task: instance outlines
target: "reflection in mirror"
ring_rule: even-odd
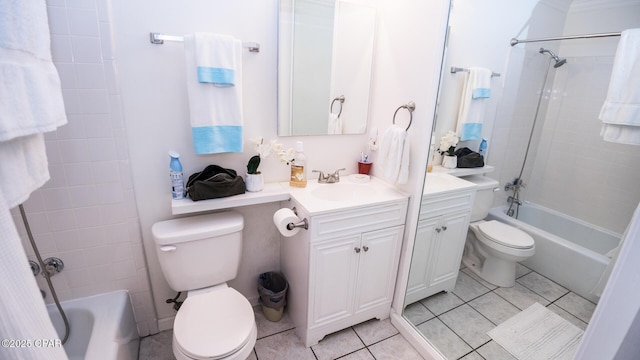
[[[376,9],[363,1],[351,0],[281,0],[279,19],[278,94],[278,136],[342,134],[365,134],[367,124],[376,27]]]
[[[640,192],[635,184],[624,184],[593,186],[601,174],[615,173],[619,179],[638,173],[630,161],[624,164],[608,161],[620,144],[607,143],[599,137],[601,124],[596,120],[606,96],[619,38],[589,39],[523,43],[510,47],[510,38],[527,39],[553,38],[572,35],[616,32],[621,29],[640,27],[638,18],[626,18],[625,14],[638,13],[638,4],[623,2],[593,4],[585,0],[541,1],[528,0],[519,2],[456,0],[449,19],[450,28],[440,90],[437,126],[434,131],[436,142],[448,131],[455,131],[462,90],[460,74],[450,74],[451,67],[482,67],[504,74],[491,82],[491,100],[496,106],[487,107],[482,135],[490,144],[485,163],[494,167],[496,171],[472,180],[495,184],[475,190],[474,211],[484,202],[490,213],[470,216],[469,201],[458,195],[467,192],[462,185],[454,191],[447,187],[466,178],[450,178],[441,184],[443,175],[435,170],[427,175],[410,268],[403,315],[447,359],[457,359],[471,354],[489,358],[512,357],[486,333],[538,302],[545,306],[569,295],[575,303],[589,308],[589,314],[578,321],[579,314],[573,306],[557,313],[583,330],[587,325],[606,280],[599,280],[612,263],[604,254],[619,245],[619,234],[623,233],[640,199]],[[506,254],[508,259],[521,262],[504,272],[484,268],[490,258]],[[583,147],[581,152],[569,161],[562,155],[570,142],[575,138],[575,145]],[[531,248],[517,242],[528,236],[535,240],[535,255],[525,251]],[[624,147],[625,157],[640,157],[638,147]],[[483,219],[497,220],[500,228],[479,225]],[[450,246],[450,231],[457,232],[458,249]],[[473,222],[470,232],[462,226],[465,217]],[[604,261],[600,262],[585,259],[582,253],[588,253]],[[478,143],[462,145],[477,151]],[[603,154],[601,163],[593,158],[593,154]],[[528,186],[518,193],[522,180]],[[428,202],[437,198],[442,207]],[[562,290],[552,294],[546,291],[552,288]],[[597,162],[597,171],[588,171]],[[599,244],[600,250],[586,243]],[[570,240],[577,233],[586,234]]]

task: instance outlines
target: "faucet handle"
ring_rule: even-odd
[[[332,174],[330,175],[331,177],[332,175],[335,180],[335,182],[339,182],[340,180],[340,176],[339,172],[341,171],[345,171],[346,169],[347,168],[342,168],[337,170]]]
[[[328,176],[325,176],[323,172],[319,170],[312,170],[312,172],[317,172],[319,173],[318,182],[326,181],[327,177]]]

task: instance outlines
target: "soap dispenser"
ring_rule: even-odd
[[[306,161],[303,150],[303,144],[301,141],[297,141],[295,147],[295,152],[293,161],[291,163],[291,169],[290,186],[303,188],[306,187],[307,183],[305,171],[305,161]]]

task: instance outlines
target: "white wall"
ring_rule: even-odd
[[[486,100],[486,113],[483,123],[483,137],[488,138],[489,148],[486,162],[500,170],[503,161],[502,157],[508,140],[511,118],[507,116],[501,120],[498,105],[506,106],[502,98],[505,81],[513,81],[518,84],[519,77],[514,77],[514,71],[507,71],[516,64],[521,69],[523,58],[512,55],[513,49],[509,44],[510,38],[524,38],[536,36],[551,36],[555,28],[559,32],[562,28],[562,22],[554,26],[555,19],[564,17],[564,12],[568,6],[567,1],[553,3],[534,0],[516,2],[505,0],[495,0],[480,2],[465,0],[456,0],[451,11],[447,50],[441,87],[435,137],[437,147],[440,137],[448,131],[455,131],[465,77],[464,73],[451,74],[449,70],[452,66],[466,68],[475,66],[487,68],[502,75],[492,78],[491,89],[491,98]],[[479,141],[460,142],[459,147],[466,146],[477,152]],[[487,22],[494,22],[494,26],[487,26]],[[546,26],[539,26],[542,20]],[[506,92],[507,97],[514,95]],[[496,179],[501,175],[497,172]]]
[[[180,152],[185,174],[190,174],[211,163],[232,168],[243,174],[248,158],[254,154],[247,139],[257,136],[276,139],[277,79],[277,1],[250,0],[230,2],[220,1],[196,1],[185,3],[148,1],[114,3],[115,39],[118,75],[121,85],[136,199],[155,302],[162,329],[170,326],[174,311],[163,302],[176,294],[167,286],[158,264],[150,231],[153,223],[171,218],[167,150],[172,149]],[[151,31],[180,35],[197,31],[227,33],[246,41],[261,43],[261,53],[243,53],[245,149],[243,153],[195,156],[192,149],[186,93],[184,87],[183,45],[179,43],[149,44],[148,35]],[[414,45],[421,40],[431,44],[432,25],[424,20],[429,9],[419,1],[409,0],[392,4],[380,1],[381,22],[372,96],[371,124],[382,131],[390,125],[395,108],[412,100],[416,102],[417,108],[410,134],[413,141],[410,183],[399,188],[409,193],[421,190],[426,161],[427,135],[430,131],[439,58],[433,48]],[[279,234],[271,223],[271,217],[279,205],[271,204],[259,207],[239,208],[245,216],[244,250],[240,275],[229,283],[255,303],[257,298],[256,279],[259,272],[279,269]],[[365,150],[367,135],[278,138],[287,147],[293,146],[296,140],[304,140],[308,169],[333,170],[345,167],[348,173],[356,173],[356,162],[361,151]],[[277,159],[266,159],[260,167],[267,182],[287,180],[289,168],[278,163]],[[416,217],[410,213],[408,225]]]
[[[619,37],[563,41],[559,49],[559,56],[568,58],[568,63],[555,71],[557,75],[553,84],[553,92],[548,100],[548,108],[537,152],[531,154],[536,158],[529,189],[526,195],[527,199],[621,234],[626,227],[640,199],[640,174],[635,167],[640,161],[640,147],[606,142],[600,136],[601,122],[598,115],[606,96]],[[612,1],[605,4],[580,2],[572,6],[567,18],[564,34],[586,34],[604,32],[618,32],[624,29],[640,27],[640,2]]]
[[[155,311],[153,306],[132,184],[125,127],[121,111],[121,96],[116,81],[111,33],[112,25],[107,0],[86,0],[74,1],[48,0],[47,5],[50,27],[52,56],[61,78],[68,124],[45,136],[51,179],[40,189],[34,192],[24,205],[32,232],[43,259],[52,256],[60,258],[65,264],[64,270],[51,279],[61,301],[122,289],[130,290],[140,336],[149,334],[149,326],[155,323]],[[29,259],[35,260],[35,256],[24,229],[18,210],[13,210],[14,221],[18,226]],[[43,276],[36,276],[39,287],[47,292],[46,302],[51,302],[52,298]]]

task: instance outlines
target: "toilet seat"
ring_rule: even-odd
[[[526,249],[533,248],[535,243],[532,237],[523,231],[514,227],[507,225],[495,220],[491,220],[482,223],[478,225],[478,229],[480,232],[486,239],[507,247],[518,249]]]
[[[251,306],[247,299],[231,287],[187,297],[176,316],[174,324],[174,345],[185,355],[194,359],[218,359],[227,357],[238,351],[251,340],[252,331],[255,326],[255,317]]]

